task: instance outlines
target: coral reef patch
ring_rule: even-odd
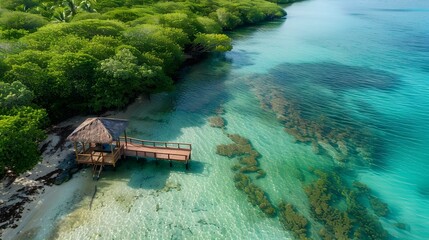
[[[316,170],[314,172],[319,178],[304,188],[308,197],[312,214],[316,220],[320,221],[325,226],[319,232],[319,236],[323,239],[387,239],[389,234],[384,229],[376,216],[368,211],[358,199],[362,197],[361,190],[354,190],[346,185],[342,180],[340,176],[332,172],[329,173]]]
[[[293,235],[296,239],[305,240],[309,239],[307,229],[309,225],[308,220],[302,215],[297,212],[295,207],[292,205],[285,202],[283,202],[279,204],[279,218],[285,229],[292,232]]]
[[[242,173],[236,173],[234,177],[234,180],[236,188],[242,191],[247,194],[248,200],[252,205],[257,206],[269,217],[273,217],[276,215],[276,211],[273,205],[268,199],[268,197],[266,193],[259,187],[252,183],[252,181],[249,177]]]

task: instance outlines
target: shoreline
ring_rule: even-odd
[[[65,186],[60,186],[67,184],[75,185],[85,181],[87,176],[85,168],[70,169],[77,166],[75,162],[74,148],[72,142],[66,140],[67,136],[87,118],[96,116],[96,115],[88,115],[84,116],[74,116],[50,127],[47,131],[47,138],[39,144],[42,160],[35,166],[31,169],[17,176],[7,176],[1,179],[0,188],[0,231],[0,239],[27,239],[34,235],[34,226],[40,221],[44,221],[43,216],[48,215],[46,212],[50,211],[53,205],[61,205],[56,198],[64,198],[65,201],[70,200],[63,196],[57,194],[57,190]],[[134,108],[137,105],[145,105],[146,110],[149,111],[166,101],[167,94],[160,93],[154,96],[155,102],[143,97],[139,97],[124,109],[115,111],[107,111],[97,116],[122,118],[127,117],[127,111]],[[70,176],[59,184],[55,184],[55,179],[62,173],[67,173],[71,171]],[[70,198],[74,198],[71,194]]]
[[[41,161],[31,169],[17,176],[10,176],[6,175],[1,181],[0,186],[0,239],[11,239],[32,236],[31,221],[38,221],[37,216],[41,214],[40,211],[45,210],[47,204],[51,201],[48,197],[54,195],[56,189],[73,178],[73,182],[77,182],[85,178],[83,175],[75,174],[81,172],[79,167],[69,178],[59,184],[55,184],[55,179],[75,162],[73,143],[66,140],[67,136],[80,124],[87,118],[95,115],[88,115],[86,116],[74,116],[52,126],[47,131],[47,138],[39,144],[41,155]],[[138,97],[121,110],[113,111],[108,111],[97,116],[107,117],[121,115],[138,102],[149,102],[148,109],[158,104],[150,101],[150,99],[142,99]],[[188,59],[180,68],[179,72],[204,60],[208,56],[198,56],[200,57]],[[281,8],[285,9],[293,3],[287,3]],[[272,20],[264,20],[261,24],[271,21]],[[242,26],[239,28],[244,28],[249,26]],[[30,224],[30,229],[26,228]]]
[[[0,211],[2,212],[0,220],[0,238],[10,239],[17,236],[20,232],[32,218],[34,214],[47,198],[48,195],[56,190],[55,181],[57,177],[74,163],[74,151],[72,143],[65,139],[87,116],[77,116],[66,120],[48,129],[47,137],[39,146],[41,150],[41,161],[33,168],[17,176],[6,176],[1,180],[0,189]],[[76,169],[74,173],[78,172],[81,169]],[[65,182],[70,179],[65,179]]]

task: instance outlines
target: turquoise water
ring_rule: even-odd
[[[193,144],[191,171],[185,171],[183,164],[175,164],[171,169],[166,162],[157,166],[153,161],[131,160],[122,163],[116,171],[106,170],[98,182],[89,179],[90,171],[82,172],[84,189],[78,184],[68,183],[57,191],[74,192],[74,197],[68,202],[55,207],[41,221],[42,225],[32,229],[33,238],[84,239],[287,239],[293,236],[283,228],[278,217],[268,218],[259,209],[248,202],[246,195],[234,186],[234,172],[230,169],[238,160],[216,155],[216,145],[232,142],[226,134],[236,133],[250,140],[254,149],[260,153],[259,167],[267,173],[266,177],[256,180],[251,173],[253,183],[263,190],[276,207],[282,200],[292,204],[310,221],[311,237],[317,239],[317,232],[323,225],[312,217],[308,199],[303,188],[316,179],[312,169],[336,172],[349,187],[355,180],[368,185],[372,194],[387,203],[390,213],[377,219],[392,239],[429,239],[429,127],[429,3],[419,0],[375,1],[363,0],[313,0],[297,3],[288,8],[288,19],[240,30],[232,34],[234,50],[224,55],[214,56],[199,64],[185,69],[175,92],[153,96],[150,102],[138,101],[117,117],[130,118],[129,135],[144,139],[188,142]],[[208,120],[222,107],[226,123],[226,129],[211,128]],[[293,131],[306,131],[313,136],[308,143],[295,142]],[[91,205],[91,198],[95,184],[98,191]],[[371,215],[375,216],[368,204],[362,203]],[[318,132],[311,129],[323,129]]]

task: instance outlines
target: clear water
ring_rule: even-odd
[[[379,220],[392,239],[429,239],[429,233],[429,86],[429,2],[420,0],[372,1],[368,0],[309,0],[288,7],[289,19],[240,30],[232,35],[234,49],[224,56],[216,56],[185,70],[175,93],[154,95],[150,103],[138,101],[117,117],[130,118],[129,135],[144,139],[189,142],[193,144],[193,160],[190,171],[185,171],[183,165],[175,164],[171,169],[166,162],[158,166],[152,161],[125,161],[114,171],[105,171],[98,183],[91,180],[89,171],[80,173],[85,176],[79,184],[71,182],[56,190],[74,194],[69,201],[53,204],[32,230],[25,232],[37,239],[53,238],[67,239],[288,239],[292,236],[284,230],[277,217],[269,218],[247,201],[246,195],[235,188],[231,168],[236,161],[216,154],[216,145],[231,142],[222,130],[210,127],[208,119],[221,106],[225,109],[226,133],[237,133],[249,139],[260,154],[260,167],[267,172],[267,177],[253,181],[266,192],[275,205],[284,200],[296,205],[304,215],[309,216],[309,204],[303,189],[302,176],[308,176],[310,168],[333,170],[335,166],[344,165],[348,172],[339,174],[349,181],[359,181],[367,184],[375,195],[388,204],[391,213]],[[310,144],[294,143],[294,137],[284,131],[284,124],[277,119],[278,113],[262,108],[260,99],[269,96],[275,89],[282,97],[298,106],[302,115],[315,122],[322,115],[330,119],[332,126],[350,128],[358,132],[370,132],[373,139],[364,143],[374,151],[367,163],[350,161],[345,165],[333,159],[329,153],[315,155]],[[96,184],[97,192],[90,208],[91,198]],[[398,223],[405,223],[405,230],[394,226]]]

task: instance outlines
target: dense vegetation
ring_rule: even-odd
[[[231,50],[231,39],[222,33],[225,30],[284,16],[284,10],[274,3],[263,0],[179,0],[173,1],[139,0],[3,0],[0,3],[0,85],[0,177],[6,168],[18,172],[29,168],[38,160],[37,143],[44,135],[40,129],[46,125],[46,111],[51,121],[58,121],[72,115],[99,112],[108,109],[124,107],[138,95],[170,90],[173,86],[173,76],[187,58],[197,58],[211,52],[223,52]]]
[[[36,143],[44,137],[44,133],[41,129],[46,122],[46,112],[42,109],[30,105],[33,98],[33,93],[26,88],[21,82],[16,82],[9,83],[0,82],[0,167],[2,170],[6,167],[15,171],[20,172],[32,167],[39,159],[39,153]]]

